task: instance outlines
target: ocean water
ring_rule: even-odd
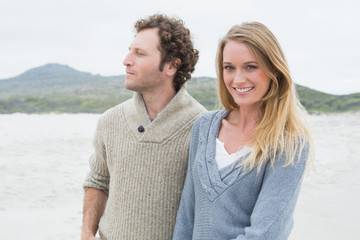
[[[11,114],[9,115],[0,115],[0,174],[2,182],[0,186],[0,235],[6,239],[50,239],[54,240],[63,239],[80,239],[83,194],[82,183],[88,171],[88,159],[92,152],[92,138],[99,115],[93,114],[49,114],[41,115]],[[357,217],[360,211],[360,113],[345,113],[347,114],[313,115],[309,117],[313,132],[316,150],[315,159],[315,170],[306,175],[295,213],[295,224],[290,240],[350,239],[360,239],[360,234]]]

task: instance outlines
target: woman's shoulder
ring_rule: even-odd
[[[193,131],[196,132],[201,132],[203,133],[208,132],[211,130],[209,129],[217,128],[219,125],[221,121],[228,113],[228,111],[224,110],[217,110],[215,111],[210,111],[205,113],[198,118],[195,122],[193,127]]]
[[[204,122],[211,121],[215,119],[223,119],[228,113],[228,111],[224,110],[212,110],[214,111],[209,111],[201,115],[197,120],[197,122]]]

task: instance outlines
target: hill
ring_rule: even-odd
[[[302,105],[306,108],[308,112],[339,112],[356,111],[360,111],[360,93],[357,93],[345,95],[334,95],[325,93],[308,88],[300,85],[296,85],[296,89]]]
[[[53,63],[28,70],[20,75],[12,78],[0,80],[0,113],[12,113],[16,112],[31,113],[61,112],[78,113],[82,112],[93,113],[102,113],[107,109],[118,104],[132,96],[132,92],[122,87],[126,76],[122,75],[106,77],[78,71],[68,66]],[[347,95],[333,95],[320,92],[297,84],[296,88],[302,103],[310,112],[332,112],[355,111],[360,110],[360,93]],[[208,109],[210,110],[219,108],[215,79],[207,77],[200,77],[198,78],[193,78],[188,84],[189,93]]]

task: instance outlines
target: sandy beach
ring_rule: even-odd
[[[6,239],[50,239],[54,240],[67,239],[80,239],[80,233],[82,213],[82,200],[83,196],[82,183],[88,171],[88,159],[92,152],[92,138],[99,115],[93,114],[48,114],[40,115],[13,114],[9,115],[0,115],[0,172],[3,182],[0,188],[0,234]],[[360,212],[360,139],[360,113],[345,113],[347,114],[311,115],[310,120],[315,140],[316,152],[315,162],[316,170],[306,176],[295,213],[295,224],[290,240],[301,240],[360,239],[360,233],[357,229],[357,216]]]

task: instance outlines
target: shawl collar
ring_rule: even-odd
[[[185,127],[190,123],[191,123],[198,117],[200,113],[205,112],[205,108],[191,97],[187,92],[184,85],[177,93],[167,106],[161,111],[153,121],[149,119],[143,99],[142,95],[136,92],[134,93],[133,97],[123,109],[123,114],[126,126],[131,133],[136,137],[138,141],[149,142],[155,142],[160,143],[173,135],[181,129]],[[144,132],[138,132],[138,126],[143,126],[145,130]]]

